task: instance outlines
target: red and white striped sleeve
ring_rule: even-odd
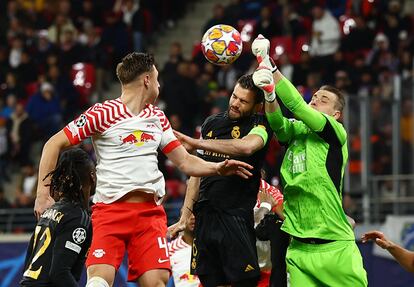
[[[276,187],[271,185],[265,181],[266,180],[261,179],[260,186],[260,190],[261,190],[268,193],[273,197],[276,202],[276,206],[283,204],[284,197],[280,190]]]
[[[159,109],[160,108],[155,107],[154,112],[158,117],[160,121],[162,130],[162,136],[160,146],[160,148],[164,154],[167,154],[173,150],[177,147],[181,145],[181,144],[175,136],[172,129],[169,121],[165,115],[164,112]]]
[[[100,134],[118,121],[132,116],[125,108],[119,98],[115,100],[110,100],[103,103],[98,103],[92,106],[64,128],[64,131],[70,142],[73,145],[77,144],[87,138],[96,134]]]
[[[184,242],[181,235],[180,236],[173,240],[174,241],[169,242],[168,246],[169,250],[169,255],[170,257],[174,255],[176,251],[180,250],[184,248],[188,247],[188,244]]]

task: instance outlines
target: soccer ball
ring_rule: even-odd
[[[242,42],[240,34],[236,29],[228,25],[220,24],[212,27],[206,31],[202,39],[201,43],[202,51],[206,59],[210,62],[216,65],[225,65],[233,63],[240,55],[242,51]]]

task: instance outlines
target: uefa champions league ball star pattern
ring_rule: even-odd
[[[240,55],[242,51],[242,42],[240,34],[236,29],[231,26],[227,25],[220,24],[212,27],[206,31],[202,39],[201,45],[203,54],[208,61],[216,65],[225,65],[233,63]]]

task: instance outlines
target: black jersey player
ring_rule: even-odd
[[[92,228],[88,208],[90,195],[94,192],[96,183],[95,166],[85,151],[77,148],[65,151],[61,154],[56,167],[49,175],[51,179],[50,187],[51,195],[57,202],[42,214],[36,226],[28,247],[22,279],[20,282],[21,286],[76,286],[82,271],[92,236]]]
[[[192,139],[182,134],[176,133],[178,139],[189,149],[197,148],[201,157],[205,160],[215,162],[228,158],[241,159],[254,167],[252,177],[248,179],[240,179],[233,176],[228,177],[214,176],[190,179],[180,221],[169,229],[172,235],[180,228],[182,222],[187,216],[199,192],[198,200],[193,208],[196,217],[195,234],[193,245],[191,266],[192,272],[198,275],[204,287],[229,285],[236,286],[256,286],[260,273],[256,251],[253,208],[256,203],[260,182],[260,171],[263,165],[268,145],[273,134],[265,117],[258,112],[262,107],[263,93],[254,86],[251,75],[244,75],[237,82],[229,101],[229,111],[210,116],[206,119],[202,127],[202,139],[198,140]]]

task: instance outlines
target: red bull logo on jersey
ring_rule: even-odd
[[[151,141],[156,141],[155,138],[155,136],[149,133],[144,132],[139,130],[135,131],[125,137],[120,136],[121,144],[122,145],[129,145],[133,144],[138,147],[144,145],[144,143]]]
[[[192,275],[188,272],[185,273],[180,276],[179,277],[179,281],[181,281],[194,282],[199,280],[197,275]]]

